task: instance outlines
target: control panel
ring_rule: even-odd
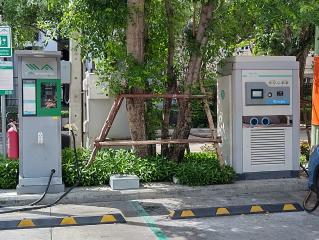
[[[245,82],[245,106],[256,105],[290,105],[290,88],[288,85],[289,82],[287,80],[279,81],[273,80],[268,83],[262,82]]]

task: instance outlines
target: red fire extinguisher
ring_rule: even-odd
[[[19,157],[19,141],[18,132],[15,124],[13,123],[15,122],[10,122],[12,123],[9,123],[10,128],[8,129],[7,133],[8,153],[8,158],[11,159],[18,159]]]

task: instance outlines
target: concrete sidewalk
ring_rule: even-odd
[[[270,184],[268,189],[264,183],[257,188],[257,184],[252,182],[246,183],[240,183],[224,186],[236,186],[232,192],[226,187],[225,192],[220,191],[220,186],[216,186],[218,190],[211,187],[200,187],[192,193],[189,188],[186,192],[178,191],[174,197],[163,197],[139,199],[132,201],[108,201],[106,191],[102,191],[105,195],[104,201],[73,204],[62,204],[49,208],[25,212],[20,212],[0,215],[0,222],[31,219],[35,221],[45,218],[65,218],[81,216],[86,216],[121,213],[128,222],[123,224],[108,224],[38,228],[6,230],[0,231],[0,239],[13,240],[46,240],[50,239],[57,240],[69,239],[88,240],[112,239],[117,240],[138,240],[142,239],[155,240],[230,240],[253,240],[258,239],[262,240],[275,239],[287,240],[298,239],[311,240],[318,239],[318,211],[311,215],[304,212],[294,212],[267,214],[257,214],[219,217],[213,218],[198,218],[178,220],[172,220],[168,217],[169,211],[184,208],[213,207],[232,206],[246,204],[266,204],[292,202],[301,202],[305,195],[305,191],[292,191],[298,188],[290,178],[277,181],[276,186]],[[166,184],[156,187],[161,190]],[[256,193],[248,193],[250,191]]]
[[[278,179],[256,180],[238,181],[232,184],[222,185],[215,185],[194,187],[172,184],[174,183],[158,183],[144,184],[140,189],[128,190],[112,190],[109,186],[97,187],[78,187],[71,191],[60,203],[81,203],[92,202],[115,201],[126,201],[140,199],[147,199],[179,197],[192,197],[205,196],[209,195],[210,197],[219,196],[228,196],[257,193],[278,192],[288,192],[305,191],[307,188],[306,183],[306,179],[302,178],[291,178],[289,179]],[[37,194],[29,195],[17,195],[16,190],[0,190],[0,206],[11,206],[28,204],[38,199],[41,195]],[[53,202],[56,199],[62,194],[48,194],[41,204]]]

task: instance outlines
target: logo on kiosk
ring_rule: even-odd
[[[42,58],[26,58],[22,59],[22,78],[27,79],[32,79],[36,78],[43,79],[54,79],[58,78],[58,63],[56,59],[54,58],[44,58],[40,57]]]
[[[36,71],[54,71],[53,67],[48,64],[46,64],[42,66],[39,67],[38,65],[34,64],[33,64],[29,63],[31,64],[26,64],[26,65],[29,70]]]

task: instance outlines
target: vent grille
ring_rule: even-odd
[[[285,164],[285,129],[277,129],[263,128],[261,129],[251,129],[250,139],[251,153],[251,165],[253,166],[264,165]]]

